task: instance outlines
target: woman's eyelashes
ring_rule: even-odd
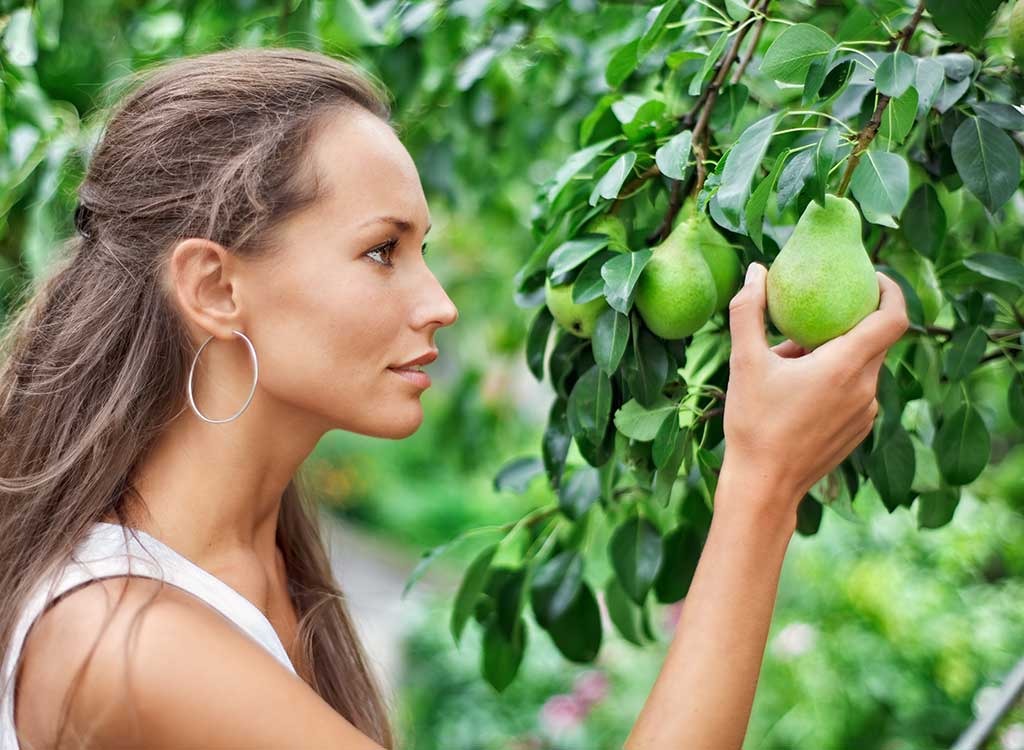
[[[380,254],[385,257],[385,260],[374,260],[376,264],[389,268],[395,266],[392,259],[396,245],[398,244],[398,238],[390,238],[385,242],[364,254],[372,257],[376,254]],[[427,243],[423,243],[422,254],[426,254]]]

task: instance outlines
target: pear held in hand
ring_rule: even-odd
[[[637,283],[635,298],[635,305],[648,328],[659,337],[670,340],[680,339],[690,335],[703,326],[715,311],[718,300],[714,276],[699,247],[697,218],[693,216],[681,221],[664,240],[655,248]]]
[[[782,333],[806,349],[811,349],[848,331],[879,306],[880,293],[878,277],[861,240],[861,219],[858,209],[849,199],[827,194],[824,207],[815,202],[809,204],[769,270],[766,282],[767,308],[772,321]]]
[[[572,284],[553,286],[548,278],[545,283],[545,301],[556,323],[569,332],[581,338],[591,338],[596,327],[597,318],[608,306],[603,296],[584,303],[575,303],[572,299]]]

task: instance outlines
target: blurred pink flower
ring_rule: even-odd
[[[588,670],[577,677],[574,683],[573,694],[577,699],[581,703],[588,709],[594,704],[599,702],[607,695],[609,682],[605,673],[599,670]]]
[[[559,733],[579,726],[587,712],[587,706],[583,705],[574,695],[558,694],[548,699],[540,710],[540,720],[545,729],[552,733]]]

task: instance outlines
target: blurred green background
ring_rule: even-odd
[[[43,268],[71,229],[71,215],[82,170],[81,151],[94,135],[85,122],[104,83],[154,61],[234,46],[297,46],[356,59],[391,89],[401,135],[419,167],[434,219],[428,261],[461,312],[457,326],[439,332],[435,384],[423,397],[426,419],[416,435],[396,443],[336,432],[325,437],[305,466],[324,507],[332,516],[404,557],[407,576],[421,553],[476,527],[513,522],[547,497],[539,481],[520,494],[495,491],[491,478],[510,458],[536,453],[552,389],[531,377],[522,354],[532,303],[515,297],[513,275],[534,248],[529,229],[534,192],[576,148],[576,125],[602,95],[606,59],[639,17],[629,2],[529,0],[383,1],[342,0],[226,1],[42,0],[30,4],[0,0],[3,151],[0,155],[0,315],[16,304],[15,293]],[[906,507],[889,515],[875,498],[858,499],[855,521],[827,512],[818,536],[794,539],[787,560],[748,739],[748,748],[932,750],[935,737],[957,736],[1024,651],[1021,577],[1024,571],[1024,450],[1004,414],[988,415],[1003,428],[991,470],[966,491],[951,525],[922,532]],[[500,697],[479,676],[479,642],[474,628],[457,650],[447,629],[451,580],[479,546],[468,541],[448,548],[436,562],[441,582],[402,604],[401,674],[395,700],[405,746],[419,750],[619,748],[637,715],[661,663],[678,606],[659,607],[661,647],[642,650],[616,637],[612,629],[595,665],[570,666],[536,628],[520,678]],[[1024,750],[1024,711],[1006,718],[989,747]]]

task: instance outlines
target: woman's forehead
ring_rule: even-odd
[[[341,114],[322,130],[314,145],[314,161],[325,191],[325,208],[335,216],[341,216],[347,225],[362,224],[373,218],[390,216],[413,223],[425,230],[430,218],[417,169],[409,153],[388,125],[371,114],[347,112]]]

